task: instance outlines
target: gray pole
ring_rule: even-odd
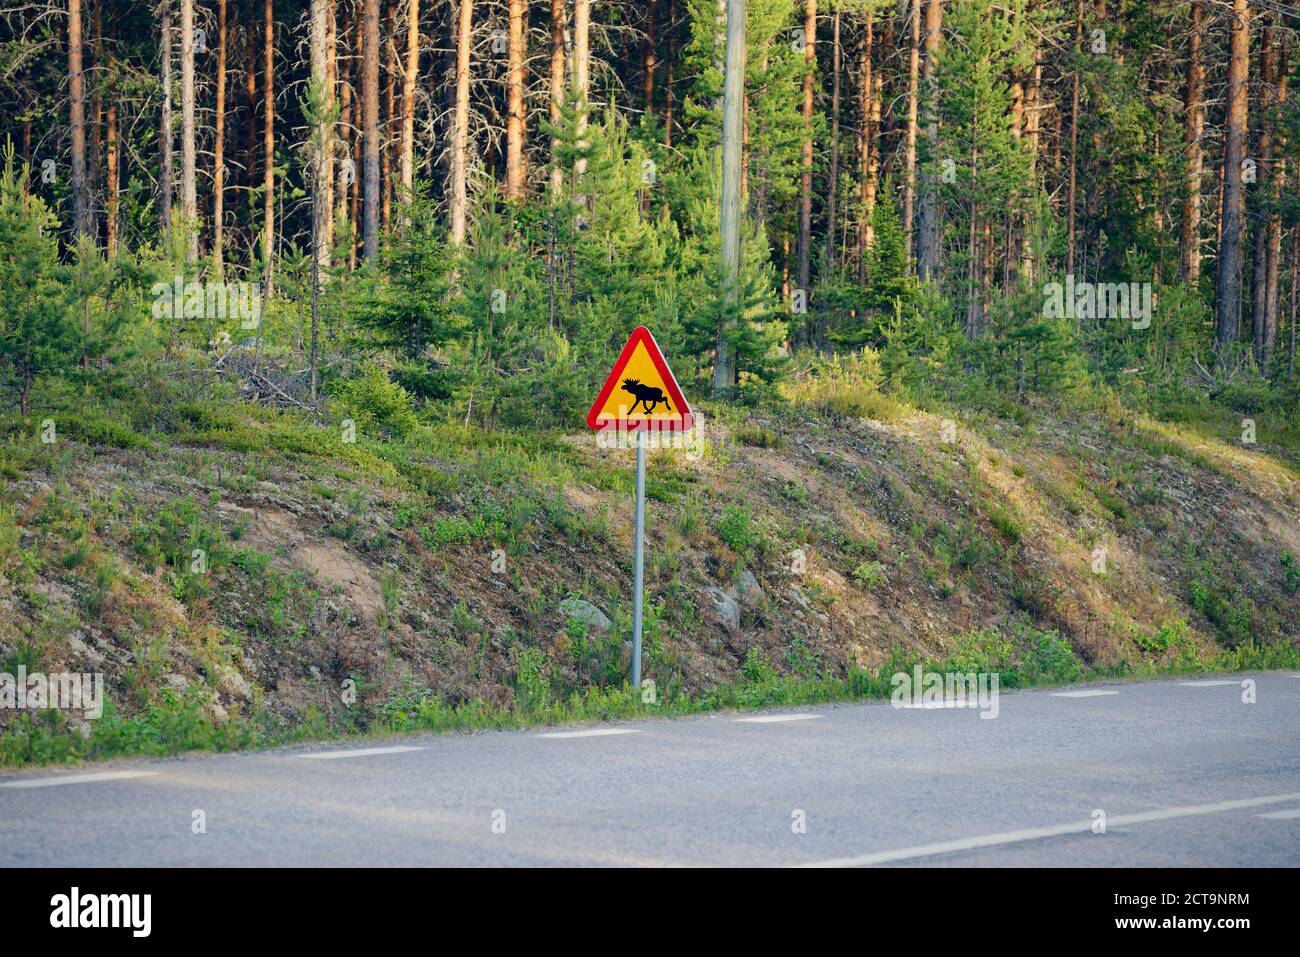
[[[740,257],[739,229],[741,210],[740,186],[744,112],[744,82],[746,51],[745,26],[745,0],[727,0],[722,139],[721,211],[720,216],[721,256],[726,286],[724,293],[729,304],[734,303],[738,292]],[[726,316],[718,330],[712,389],[714,398],[730,398],[736,387],[736,358],[730,342],[726,337],[731,319]]]
[[[634,575],[633,620],[632,681],[633,689],[639,689],[641,681],[642,627],[645,488],[646,460],[646,430],[642,428],[637,430],[637,445],[635,499]]]

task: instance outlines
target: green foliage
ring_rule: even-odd
[[[724,508],[717,527],[717,532],[720,539],[737,553],[746,554],[759,543],[759,535],[752,525],[752,518],[747,508],[742,505],[729,505]]]
[[[994,503],[986,507],[986,514],[990,522],[1002,535],[1006,540],[1014,544],[1019,542],[1024,534],[1024,526],[1019,517],[1009,508]]]
[[[1280,560],[1284,575],[1284,584],[1287,591],[1293,594],[1300,590],[1300,564],[1290,552],[1283,551]]]
[[[1181,619],[1163,622],[1155,634],[1148,634],[1138,629],[1133,630],[1132,637],[1136,645],[1144,654],[1159,656],[1173,648],[1180,656],[1190,653],[1195,654],[1195,646],[1192,640],[1187,622]]]
[[[357,377],[341,381],[335,387],[335,400],[355,421],[359,431],[372,426],[379,429],[391,431],[400,435],[412,430],[417,423],[410,394],[391,380],[387,371],[374,361],[363,362]]]
[[[812,356],[805,360],[801,368],[782,385],[781,394],[792,404],[812,408],[837,420],[863,418],[881,421],[894,421],[904,414],[904,407],[895,399],[880,391],[881,373],[879,355],[869,347],[859,351],[827,357]]]
[[[993,629],[988,629],[958,634],[953,639],[955,649],[944,664],[933,666],[935,670],[949,669],[962,673],[998,673],[1001,688],[1073,682],[1085,677],[1086,669],[1069,643],[1054,631],[1042,631],[1022,622],[1013,622],[1009,634]]]
[[[4,150],[4,169],[0,177],[0,264],[0,359],[19,379],[21,412],[26,415],[32,386],[37,377],[72,365],[76,347],[76,330],[70,320],[64,284],[65,274],[59,263],[56,233],[57,220],[40,198],[33,195],[29,186],[29,170],[16,167],[12,142]]]
[[[885,582],[884,565],[877,561],[864,561],[855,566],[852,573],[853,580],[862,588],[871,589]]]
[[[461,333],[458,319],[450,305],[450,276],[453,263],[445,234],[432,202],[423,188],[396,212],[402,224],[386,237],[376,269],[364,269],[350,281],[355,287],[348,305],[353,321],[371,332],[375,344],[400,350],[409,360],[424,357],[430,348],[443,345]]]
[[[771,682],[775,680],[776,674],[767,656],[756,646],[751,646],[746,653],[745,659],[741,669],[742,674],[747,681],[756,684],[762,684]]]
[[[721,259],[720,218],[721,163],[719,153],[698,148],[685,170],[671,180],[669,190],[682,222],[692,224],[676,246],[676,281],[665,304],[681,345],[669,349],[670,362],[676,362],[680,352],[679,375],[700,392],[708,388],[713,366],[709,358],[721,336],[728,342],[736,358],[737,392],[733,397],[753,403],[771,395],[771,387],[785,372],[778,348],[787,335],[786,322],[778,310],[775,273],[770,262],[765,232],[746,217],[741,223],[741,264],[734,299],[726,296],[727,282]]]
[[[782,444],[781,436],[772,429],[760,426],[739,426],[734,433],[735,439],[744,445],[768,449],[780,448]]]
[[[841,320],[831,331],[830,338],[837,344],[860,347],[866,345],[879,349],[888,342],[894,322],[912,327],[924,321],[918,308],[921,303],[922,291],[908,257],[906,242],[894,196],[894,184],[887,179],[871,215],[873,240],[864,268],[865,282],[862,286],[850,285],[840,293],[844,306],[854,314]]]

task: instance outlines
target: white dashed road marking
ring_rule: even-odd
[[[915,709],[930,710],[953,709],[976,709],[978,705],[973,695],[964,701],[949,700],[926,703],[901,702],[890,704],[897,709]]]
[[[298,754],[293,757],[305,759],[326,760],[359,757],[426,750],[422,747],[406,746],[395,746],[395,747],[343,750]]]
[[[1239,681],[1227,680],[1200,680],[1198,681],[1187,681],[1178,683],[1184,687],[1209,687],[1235,685],[1239,684]]]
[[[804,866],[817,867],[853,867],[915,859],[1066,835],[1091,832],[1095,822],[1090,820],[1053,826],[996,833],[955,840],[812,863]],[[1266,797],[1232,800],[1203,805],[1170,808],[1134,814],[1108,817],[1107,829],[1165,820],[1231,811],[1300,799],[1300,792]]]
[[[796,714],[766,715],[752,717],[738,718],[734,720],[741,723],[771,723],[819,719],[823,716],[816,714],[798,713]]]
[[[1084,690],[1080,691],[1051,693],[1051,696],[1065,697],[1070,698],[1081,698],[1102,696],[1115,695],[1119,694],[1119,691],[1105,690]]]
[[[1285,810],[1258,814],[1257,817],[1276,820],[1288,820],[1300,818],[1300,808],[1294,808]]]
[[[577,738],[602,736],[640,733],[634,729],[610,728],[608,729],[596,729],[568,732],[553,732],[540,734],[536,737],[547,738]]]
[[[0,782],[0,788],[34,788],[136,778],[151,776],[156,776],[159,772],[147,771],[117,771],[66,775],[51,777]]]

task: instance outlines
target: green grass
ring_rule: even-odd
[[[782,447],[783,443],[780,435],[770,428],[758,426],[743,426],[737,428],[734,433],[735,439],[742,444],[748,446],[769,449],[776,449]]]
[[[1008,508],[998,505],[989,505],[986,510],[986,514],[992,524],[1008,542],[1015,544],[1021,541],[1025,530],[1022,521]]]
[[[1094,496],[1102,506],[1106,508],[1114,517],[1122,523],[1126,523],[1129,519],[1129,509],[1127,503],[1114,492],[1103,486],[1095,486],[1092,490]]]
[[[542,672],[543,660],[535,650],[521,649],[516,655],[514,707],[473,700],[458,705],[445,702],[426,689],[407,689],[367,712],[356,705],[332,722],[314,711],[292,724],[263,711],[217,723],[207,714],[205,696],[198,688],[179,696],[167,691],[137,716],[120,717],[107,701],[103,718],[93,722],[85,737],[54,711],[20,714],[0,732],[0,768],[76,762],[130,755],[163,756],[194,750],[225,751],[311,741],[412,732],[451,732],[490,729],[503,730],[572,723],[697,714],[730,709],[751,709],[890,698],[892,676],[917,664],[932,672],[998,672],[1001,689],[1014,689],[1092,680],[1300,668],[1300,651],[1288,645],[1244,646],[1201,657],[1182,655],[1170,661],[1147,658],[1103,668],[1086,667],[1058,634],[1026,627],[1014,627],[1009,635],[991,629],[954,636],[952,654],[940,660],[905,658],[896,649],[889,663],[873,673],[852,666],[845,675],[828,675],[808,650],[792,644],[785,657],[794,674],[779,674],[763,653],[751,648],[738,681],[725,683],[694,697],[676,691],[652,703],[628,685],[589,688],[556,698]]]

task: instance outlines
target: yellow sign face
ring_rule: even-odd
[[[638,423],[652,423],[655,429],[690,429],[691,413],[669,368],[651,334],[643,327],[638,327],[630,338],[587,417],[587,425],[593,429],[616,428],[636,428]]]

